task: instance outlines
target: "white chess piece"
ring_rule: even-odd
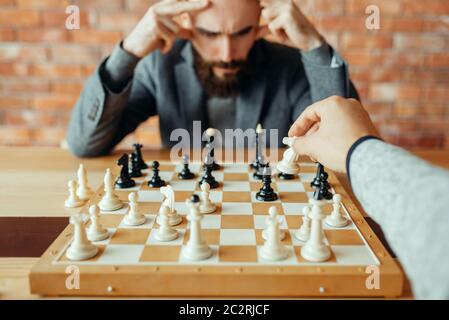
[[[76,193],[77,186],[77,182],[75,180],[71,180],[68,182],[69,196],[65,201],[65,207],[70,208],[76,208],[82,206],[84,203],[84,201],[79,198]]]
[[[109,237],[109,233],[107,229],[103,228],[103,227],[100,222],[100,211],[98,206],[96,205],[92,205],[89,209],[90,219],[91,223],[87,231],[87,235],[89,240],[94,241],[99,241],[107,239]]]
[[[94,193],[88,184],[88,179],[87,172],[83,164],[80,164],[79,168],[77,172],[78,180],[78,184],[77,193],[78,197],[82,200],[87,200],[91,198],[91,197]]]
[[[272,217],[268,216],[265,222],[266,222],[267,228],[264,229],[262,233],[262,237],[264,240],[268,240],[269,236],[269,232],[270,228],[269,227],[270,223],[269,222],[271,218]],[[286,230],[282,229],[280,229],[280,237],[281,241],[285,239],[286,235]],[[279,220],[277,212],[276,213],[276,217],[278,220],[280,224],[281,222]]]
[[[100,209],[103,211],[114,211],[122,208],[123,207],[123,203],[115,193],[114,190],[114,178],[109,168],[108,170],[107,168],[106,173],[104,179],[104,188],[105,194],[101,200],[99,204]]]
[[[146,217],[142,214],[139,211],[138,198],[138,194],[135,192],[131,192],[128,197],[130,209],[124,219],[125,224],[131,226],[136,226],[144,224],[146,221]]]
[[[310,227],[311,229],[310,223],[311,221],[309,216],[310,214],[310,208],[309,206],[305,206],[302,211],[303,215],[303,222],[301,226],[294,235],[299,240],[305,242],[309,239],[310,235]]]
[[[271,206],[269,210],[268,229],[268,238],[261,249],[260,254],[262,258],[266,260],[277,261],[283,260],[287,258],[289,254],[287,248],[282,244],[280,236],[280,227],[279,222],[277,218],[277,210],[275,206]]]
[[[167,241],[171,241],[177,239],[179,235],[178,231],[171,226],[169,222],[169,213],[170,209],[166,206],[161,206],[160,211],[159,209],[160,222],[161,222],[160,226],[155,235],[155,238],[159,241],[165,242]]]
[[[169,218],[169,222],[171,226],[179,225],[183,221],[182,216],[179,215],[174,207],[175,197],[173,188],[169,185],[160,188],[160,192],[164,195],[165,198],[162,204],[162,206],[166,206],[170,209]],[[160,226],[159,216],[157,219],[157,222]]]
[[[333,210],[331,214],[332,215],[327,216],[325,220],[326,224],[330,226],[331,227],[339,228],[347,226],[349,222],[349,220],[341,215],[340,211],[341,205],[341,195],[337,194],[336,193],[333,197]]]
[[[298,162],[299,160],[299,155],[293,150],[292,146],[296,138],[294,138],[285,137],[282,142],[290,147],[285,151],[283,155],[283,159],[277,165],[276,169],[281,172],[285,174],[295,175],[300,173],[300,167]]]
[[[201,233],[201,223],[202,215],[199,210],[199,198],[198,202],[194,202],[187,200],[187,205],[190,210],[190,212],[187,218],[190,223],[190,237],[188,242],[183,251],[183,257],[189,260],[195,261],[208,259],[213,253],[211,249],[205,242],[202,238]]]
[[[74,235],[73,240],[66,252],[66,257],[70,260],[74,261],[87,260],[94,257],[98,252],[98,248],[89,241],[87,237],[86,231],[83,220],[80,214],[75,215],[77,216],[71,216],[70,223],[74,225]]]
[[[305,259],[309,261],[316,262],[321,262],[325,261],[329,259],[331,254],[330,248],[324,243],[324,236],[322,222],[325,216],[322,211],[322,206],[327,202],[322,200],[317,200],[311,199],[310,201],[313,206],[312,211],[310,215],[311,221],[311,231],[309,239],[306,243],[301,249],[301,256]]]
[[[205,182],[201,184],[201,189],[202,191],[201,196],[201,200],[200,204],[199,209],[202,214],[207,214],[212,213],[216,211],[216,206],[210,199],[210,185],[206,182]]]

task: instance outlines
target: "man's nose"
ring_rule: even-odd
[[[231,37],[225,35],[221,41],[221,46],[220,51],[221,58],[220,56],[221,61],[226,62],[231,62],[233,59],[233,46]]]

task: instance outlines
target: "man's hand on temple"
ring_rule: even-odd
[[[137,25],[126,38],[123,44],[123,48],[136,56],[141,58],[158,49],[165,53],[169,52],[177,38],[181,38],[190,39],[190,31],[185,29],[176,22],[173,18],[184,13],[198,11],[204,9],[210,4],[209,0],[193,0],[186,2],[182,2],[178,0],[166,0],[157,3],[150,7],[147,12]]]
[[[306,155],[335,171],[342,172],[346,172],[346,157],[349,150],[354,143],[359,139],[365,136],[379,136],[367,112],[357,100],[353,99],[346,99],[334,96],[310,105],[300,116],[291,127],[289,133],[290,137],[298,137],[294,143],[293,147],[298,154]]]

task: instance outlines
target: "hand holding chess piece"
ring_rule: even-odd
[[[296,137],[291,138],[285,137],[282,142],[290,147],[283,153],[283,158],[281,162],[279,162],[276,168],[280,173],[279,176],[282,179],[289,180],[294,179],[295,175],[299,174],[300,170],[299,162],[299,155],[292,147]]]

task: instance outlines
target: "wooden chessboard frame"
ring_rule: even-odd
[[[368,289],[365,284],[369,275],[363,266],[308,266],[304,265],[292,266],[283,266],[269,265],[253,267],[243,266],[182,265],[178,266],[170,265],[146,266],[134,265],[106,266],[80,265],[80,289],[68,289],[65,284],[69,275],[66,271],[67,265],[52,264],[53,260],[66,246],[73,233],[73,225],[68,225],[46,251],[32,269],[29,277],[31,293],[48,296],[131,296],[188,297],[355,297],[396,297],[402,295],[403,285],[403,272],[374,233],[333,172],[329,171],[329,181],[336,192],[342,196],[342,202],[363,237],[379,262],[380,289]],[[102,185],[80,211],[85,211],[93,203],[97,203],[103,188]]]

